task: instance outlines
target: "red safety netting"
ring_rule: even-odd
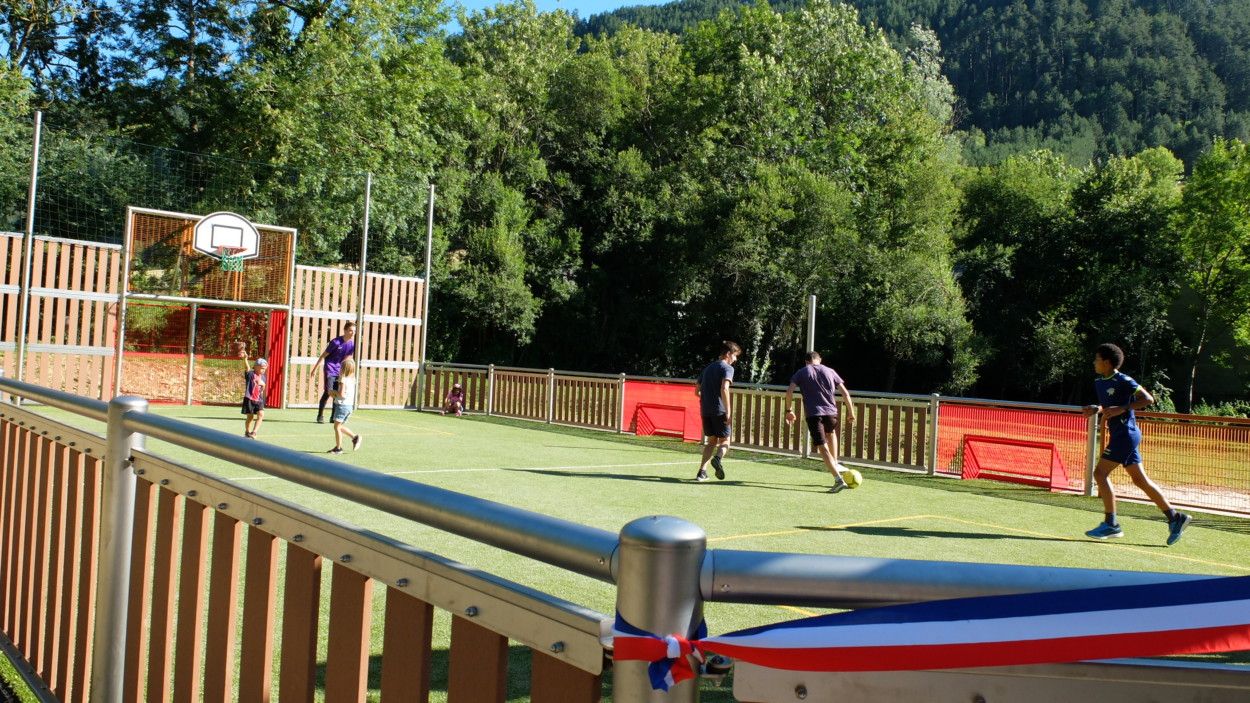
[[[939,406],[937,471],[964,476],[968,436],[974,437],[973,451],[977,452],[978,469],[1004,475],[1031,477],[1054,488],[1083,489],[1083,469],[1086,455],[1087,419],[1078,413],[968,405],[946,401]],[[1066,480],[1061,482],[1057,473],[1062,470]],[[986,473],[982,478],[1004,478]]]
[[[660,434],[671,434],[689,441],[701,441],[702,425],[699,408],[699,399],[694,393],[694,385],[634,380],[625,380],[623,417],[629,431],[639,435]]]
[[[1067,473],[1057,447],[1054,443],[966,435],[964,439],[962,479],[987,478],[1043,486],[1053,491],[1066,490],[1069,485]],[[1050,470],[1039,476],[1039,471],[1048,466]]]

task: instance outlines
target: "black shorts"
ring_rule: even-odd
[[[824,415],[807,417],[806,419],[813,446],[821,446],[827,442],[827,435],[835,435],[838,423],[838,417],[835,413],[834,415]]]
[[[254,401],[245,398],[242,402],[242,414],[249,415],[261,413],[264,409],[264,400]]]
[[[713,416],[702,416],[703,436],[708,437],[727,438],[731,436],[731,428],[725,414],[721,414]]]

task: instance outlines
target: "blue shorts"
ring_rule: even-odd
[[[708,437],[727,438],[731,436],[731,428],[725,414],[710,416],[703,416],[702,420],[703,436]]]
[[[351,415],[353,411],[353,406],[342,404],[334,404],[332,408],[332,414],[331,421],[337,423],[345,423]]]
[[[1142,437],[1139,432],[1122,432],[1111,434],[1107,446],[1101,455],[1102,459],[1108,459],[1125,466],[1140,464],[1142,460],[1138,448]]]

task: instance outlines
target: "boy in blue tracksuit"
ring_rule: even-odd
[[[1116,518],[1116,496],[1108,475],[1117,467],[1123,465],[1136,486],[1146,494],[1165,515],[1169,524],[1169,535],[1165,543],[1170,546],[1177,542],[1191,521],[1191,516],[1174,510],[1156,485],[1146,474],[1138,449],[1141,439],[1133,411],[1154,404],[1154,397],[1132,378],[1118,370],[1124,360],[1124,352],[1115,344],[1101,344],[1095,352],[1094,365],[1097,376],[1094,382],[1099,404],[1084,406],[1083,413],[1088,416],[1100,413],[1106,423],[1108,437],[1107,445],[1095,469],[1094,476],[1105,511],[1105,520],[1098,527],[1086,532],[1087,536],[1097,539],[1118,538],[1123,536],[1123,531]]]

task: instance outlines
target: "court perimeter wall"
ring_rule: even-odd
[[[958,478],[965,475],[965,453],[973,437],[978,448],[980,477],[1022,482],[1093,495],[1092,471],[1104,442],[1098,421],[1082,416],[1080,407],[947,397],[853,391],[854,423],[842,406],[838,431],[841,461],[848,464]],[[418,409],[438,410],[454,382],[465,386],[467,412],[631,434],[665,434],[690,440],[700,439],[694,380],[477,365],[427,363],[415,393]],[[1143,454],[1151,476],[1176,505],[1250,516],[1250,419],[1138,412]],[[733,447],[807,458],[812,452],[803,423],[785,424],[785,386],[734,384],[732,395]],[[1112,474],[1118,496],[1144,501],[1147,497],[1128,481],[1124,471]],[[796,395],[798,416],[803,417],[801,401]]]

